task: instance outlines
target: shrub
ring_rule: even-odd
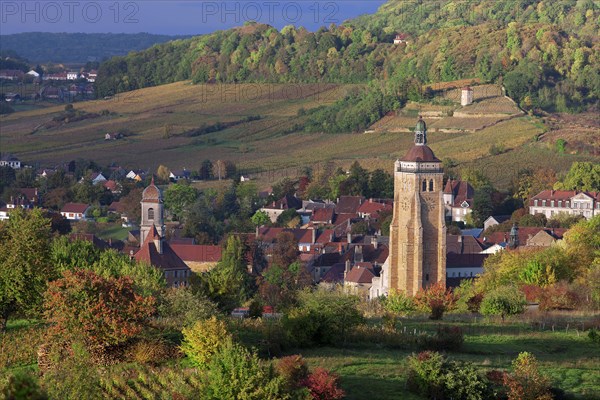
[[[426,289],[420,289],[414,297],[414,302],[418,308],[430,313],[430,319],[434,320],[438,320],[442,318],[444,312],[452,310],[456,305],[458,297],[450,288],[446,289],[444,285],[440,282],[439,282]]]
[[[301,387],[305,379],[308,379],[309,371],[307,365],[301,355],[292,355],[279,359],[276,365],[276,371],[284,380],[288,388],[292,390]]]
[[[91,360],[90,355],[81,344],[76,343],[69,347],[69,355],[65,358],[61,359],[59,363],[55,363],[55,366],[47,371],[44,375],[43,383],[51,399],[65,399],[98,400],[102,398],[102,390],[100,384],[100,377],[96,368]]]
[[[139,364],[145,364],[156,365],[172,357],[175,353],[174,348],[163,340],[159,339],[152,340],[150,339],[142,339],[131,345],[128,350],[127,353],[129,359]]]
[[[362,316],[358,309],[358,298],[339,291],[334,291],[322,289],[316,290],[305,290],[299,294],[299,307],[293,309],[284,317],[283,324],[290,338],[299,346],[305,346],[313,344],[329,344],[333,345],[340,344],[340,338],[346,338],[348,332],[363,321]]]
[[[339,376],[336,374],[321,368],[316,368],[313,373],[312,373],[304,380],[303,385],[308,388],[310,394],[314,400],[335,400],[344,398],[345,393],[339,386]]]
[[[382,297],[381,300],[385,310],[391,313],[400,315],[405,316],[409,314],[415,310],[415,305],[413,299],[404,292],[402,291],[392,290],[387,297]]]
[[[458,399],[481,400],[493,398],[488,380],[484,377],[478,374],[474,366],[468,363],[450,361],[437,352],[427,351],[408,357],[409,371],[407,386],[410,391],[425,397],[435,399]]]
[[[589,330],[588,335],[589,339],[593,342],[600,345],[600,333],[597,332],[599,331],[593,328]]]
[[[50,283],[45,296],[45,314],[47,321],[53,324],[50,329],[53,334],[64,339],[81,339],[93,350],[101,350],[111,346],[122,344],[139,334],[145,322],[154,312],[154,298],[150,296],[142,296],[135,293],[132,280],[128,277],[114,278],[110,277],[104,278],[89,270],[79,270],[74,272],[65,271],[63,278]]]
[[[394,328],[386,325],[382,326],[373,326],[365,324],[361,324],[351,330],[347,338],[348,342],[353,343],[360,343],[369,344],[376,343],[391,348],[408,348],[416,343],[416,336],[406,333],[400,332]]]
[[[438,328],[436,333],[432,335],[427,334],[419,336],[418,341],[418,346],[425,350],[440,351],[456,351],[460,349],[464,341],[464,335],[460,327],[449,327],[443,326]]]
[[[21,372],[17,372],[10,375],[0,382],[0,397],[4,399],[17,400],[45,400],[49,398],[40,387],[36,379],[29,374]]]
[[[505,317],[505,316],[519,314],[524,312],[527,303],[523,294],[519,289],[513,286],[505,286],[492,290],[485,294],[481,304],[480,312],[485,315],[501,315],[503,322]]]
[[[174,328],[179,329],[193,325],[196,321],[206,319],[217,314],[218,312],[216,304],[203,295],[195,293],[188,287],[169,288],[165,292],[160,305],[157,307],[159,316],[161,317],[161,322]]]
[[[227,330],[225,323],[213,316],[209,319],[198,321],[190,328],[184,328],[182,331],[184,338],[181,347],[181,349],[191,361],[195,365],[201,367],[207,367],[212,358],[219,350],[230,336]]]
[[[539,308],[544,311],[549,310],[574,310],[580,305],[581,301],[578,293],[575,288],[571,287],[568,283],[563,281],[545,288],[541,293],[539,297]]]
[[[508,400],[550,400],[553,398],[550,392],[550,383],[548,379],[540,374],[536,358],[531,353],[525,352],[521,352],[513,362],[513,373],[504,375],[504,383],[507,389]]]
[[[257,400],[265,400],[286,398],[285,379],[276,375],[272,364],[262,364],[256,353],[252,353],[242,346],[233,342],[231,339],[227,339],[207,365],[207,369],[199,397],[208,400],[236,399]]]

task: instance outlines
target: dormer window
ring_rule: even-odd
[[[467,201],[463,201],[461,204],[461,207],[466,208],[470,207],[469,206],[469,203]]]

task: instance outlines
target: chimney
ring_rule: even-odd
[[[348,232],[347,235],[347,241],[349,245],[352,241],[352,237],[351,232]]]

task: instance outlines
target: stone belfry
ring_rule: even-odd
[[[163,202],[161,190],[154,184],[154,178],[153,176],[150,185],[144,189],[142,196],[141,205],[140,243],[140,247],[144,243],[153,226],[155,227],[157,232],[160,237],[164,237],[165,227],[164,228],[163,209]]]
[[[441,281],[445,286],[446,278],[446,239],[445,216],[443,200],[443,171],[441,162],[427,145],[427,132],[425,123],[420,117],[415,129],[415,144],[402,159],[395,161],[394,180],[394,200],[393,217],[390,228],[390,237],[387,276],[383,276],[388,290],[393,289],[400,290],[412,296],[419,290]]]

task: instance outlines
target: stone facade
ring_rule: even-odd
[[[426,144],[426,127],[424,121],[419,120],[415,132],[415,144],[405,157],[395,162],[394,181],[394,202],[393,217],[390,228],[390,253],[381,275],[379,292],[374,293],[375,297],[386,293],[391,289],[401,290],[412,296],[422,288],[441,282],[445,285],[446,279],[446,245],[445,210],[443,199],[443,171],[440,160],[436,158],[432,151]]]
[[[155,227],[159,236],[163,237],[165,233],[163,203],[162,194],[159,188],[154,183],[154,178],[152,178],[151,184],[143,191],[141,203],[141,212],[140,237],[140,244],[143,244],[153,226]]]

